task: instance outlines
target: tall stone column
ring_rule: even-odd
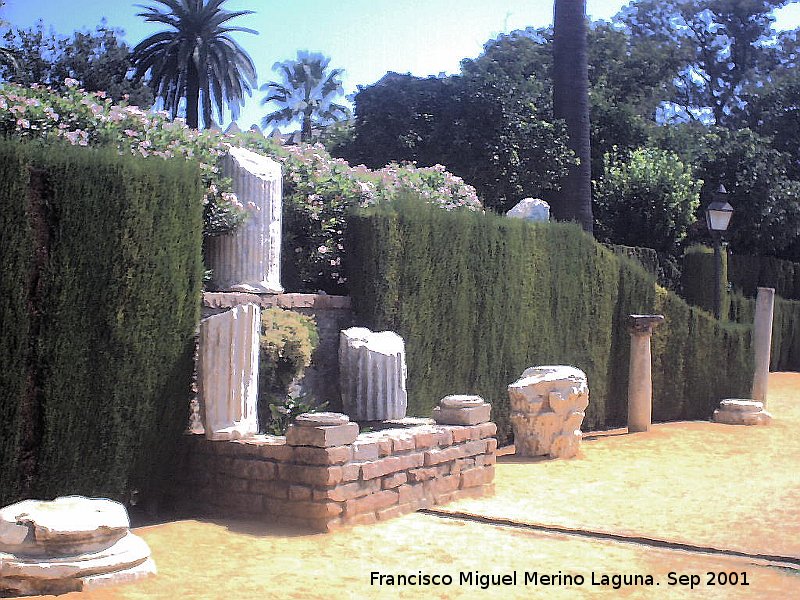
[[[204,319],[200,325],[198,367],[199,398],[206,437],[213,440],[227,440],[249,437],[258,432],[257,409],[260,327],[260,308],[254,304],[239,305],[229,311]]]
[[[206,259],[208,267],[212,269],[214,287],[224,291],[237,291],[253,293],[281,293],[283,289],[280,283],[281,220],[282,216],[282,180],[280,163],[243,148],[232,148],[223,160],[223,174],[232,179],[233,190],[249,214],[245,223],[231,234],[209,238],[206,247]]]
[[[652,421],[652,386],[651,363],[651,336],[655,327],[664,322],[664,315],[629,315],[629,321],[631,340],[629,372],[628,401],[628,429],[629,433],[649,431]]]
[[[769,375],[775,289],[759,287],[757,295],[754,322],[753,340],[755,359],[755,368],[751,393],[752,399],[765,405],[766,401]]]

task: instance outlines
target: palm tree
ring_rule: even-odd
[[[579,160],[578,165],[571,166],[568,174],[563,181],[561,190],[555,195],[552,208],[554,217],[559,220],[578,221],[586,232],[593,233],[593,223],[591,196],[591,168],[588,63],[586,13],[586,0],[554,0],[553,111],[555,119],[564,119],[569,137],[569,146]]]
[[[341,78],[344,69],[328,70],[330,59],[318,53],[299,51],[296,60],[288,60],[276,63],[273,68],[281,73],[283,82],[270,81],[259,88],[268,94],[261,102],[263,106],[273,102],[280,108],[262,118],[262,127],[267,128],[271,122],[277,124],[299,122],[301,126],[301,141],[308,142],[312,139],[312,124],[327,125],[347,118],[351,111],[345,106],[332,101],[343,92]]]
[[[199,124],[199,108],[202,103],[203,124],[207,129],[212,123],[212,105],[222,122],[223,103],[227,104],[235,120],[246,91],[249,96],[256,83],[256,72],[251,57],[227,34],[236,31],[258,34],[251,29],[223,25],[230,20],[254,11],[226,11],[219,8],[226,0],[153,0],[168,8],[142,6],[146,12],[136,14],[150,22],[164,23],[174,29],[157,33],[140,42],[134,49],[133,58],[137,77],[150,73],[150,80],[155,96],[163,101],[165,109],[175,117],[182,99],[186,100],[186,121],[189,126],[196,129]]]

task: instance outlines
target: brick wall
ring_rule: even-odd
[[[254,440],[210,441],[197,434],[186,434],[183,450],[183,463],[174,493],[178,507],[193,514],[266,518],[300,524],[319,531],[329,531],[343,525],[372,523],[454,500],[493,492],[494,467],[496,456],[496,425],[490,422],[472,426],[424,425],[359,434],[352,443],[326,447],[288,444],[285,437],[259,436]]]

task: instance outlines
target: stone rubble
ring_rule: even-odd
[[[115,501],[74,496],[66,496],[51,501],[37,500],[25,500],[0,509],[0,596],[59,594],[136,580],[156,573],[156,567],[150,556],[150,549],[142,539],[130,532],[128,514],[123,506]]]
[[[720,402],[720,408],[715,410],[713,414],[712,421],[719,423],[737,425],[766,425],[770,424],[772,417],[770,413],[764,410],[764,406],[762,402],[744,399],[725,399]]]
[[[548,455],[554,458],[571,458],[577,455],[582,437],[580,429],[589,401],[589,391],[585,374],[577,368],[568,366],[540,366],[526,369],[517,381],[508,386],[511,408],[511,419],[514,435],[516,454],[522,456],[541,456]]]
[[[539,222],[548,222],[550,215],[550,207],[548,203],[540,199],[529,198],[525,198],[518,203],[506,213],[506,217],[519,218],[530,221]]]

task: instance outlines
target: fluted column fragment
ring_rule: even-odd
[[[354,327],[341,331],[339,355],[342,398],[344,411],[351,419],[361,421],[375,421],[405,418],[407,405],[406,378],[407,372],[403,339],[394,332],[373,332],[365,328]]]
[[[204,319],[200,325],[198,368],[199,398],[206,437],[213,440],[227,440],[249,437],[258,432],[257,413],[257,396],[260,323],[260,309],[255,303],[238,306],[227,312]]]
[[[282,293],[283,289],[280,283],[282,199],[281,165],[274,160],[242,148],[232,148],[223,160],[223,174],[232,179],[233,191],[249,214],[244,224],[230,234],[208,238],[206,245],[206,256],[215,288],[226,291],[237,291],[253,293]]]

